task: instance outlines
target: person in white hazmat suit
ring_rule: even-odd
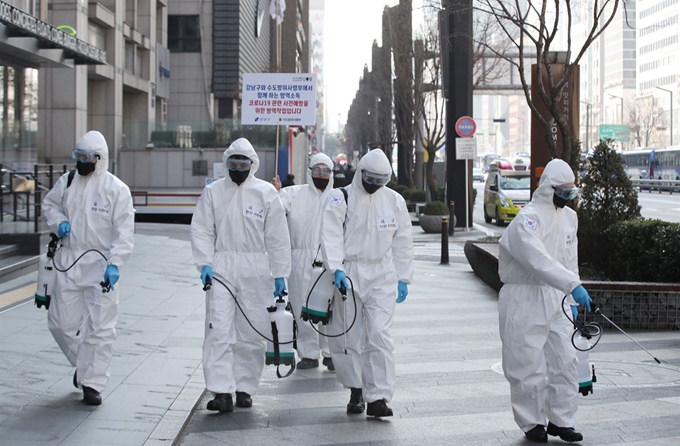
[[[334,370],[327,339],[312,328],[310,322],[300,320],[300,311],[312,286],[313,262],[322,261],[319,238],[322,212],[333,188],[333,162],[326,154],[319,153],[310,158],[307,184],[282,188],[279,178],[273,178],[272,183],[280,194],[286,212],[292,248],[292,271],[288,281],[289,297],[295,317],[298,321],[297,353],[301,359],[297,365],[298,370],[319,367],[319,352],[321,348],[323,359],[323,363],[330,371]],[[318,324],[318,331],[325,332],[325,326]]]
[[[108,260],[95,253],[87,253],[70,271],[57,273],[54,294],[48,313],[48,326],[54,338],[72,366],[76,367],[73,384],[82,387],[85,404],[98,406],[102,401],[101,394],[109,379],[108,369],[112,356],[112,346],[116,338],[116,325],[118,317],[118,290],[115,286],[119,278],[119,269],[132,254],[134,241],[134,209],[130,190],[122,181],[108,171],[108,146],[102,134],[91,130],[77,142],[72,154],[77,166],[75,174],[64,173],[43,201],[42,207],[48,226],[61,238],[62,248],[57,250],[54,260],[56,266],[64,270],[87,250],[98,249]],[[101,281],[108,282],[111,286],[109,293],[103,293]],[[81,327],[80,336],[76,335]]]
[[[336,189],[331,193],[322,218],[321,243],[323,256],[328,270],[335,274],[335,283],[338,289],[350,289],[349,276],[357,299],[357,316],[355,324],[345,337],[329,338],[330,349],[338,379],[345,387],[351,390],[347,413],[354,414],[364,412],[364,399],[368,402],[367,415],[378,417],[392,416],[393,412],[387,405],[394,393],[396,381],[393,341],[389,333],[396,304],[406,299],[414,270],[414,255],[411,223],[404,199],[394,191],[384,187],[392,173],[391,165],[381,149],[373,149],[361,159],[351,185],[346,188],[347,200],[341,190]],[[333,305],[333,320],[326,330],[331,334],[341,333],[351,324],[354,310],[352,292],[348,291],[348,300],[344,303],[336,296]]]
[[[205,286],[207,278],[218,278],[229,286],[254,327],[263,334],[272,333],[267,309],[272,303],[272,295],[283,296],[285,289],[285,278],[289,276],[291,268],[290,241],[284,209],[276,189],[270,184],[254,177],[259,165],[259,159],[248,139],[240,138],[232,143],[222,156],[228,170],[228,176],[206,186],[196,206],[191,225],[191,241],[194,260],[201,272],[201,280]],[[203,351],[203,366],[207,389],[216,396],[207,404],[207,409],[224,412],[233,412],[232,393],[236,392],[236,406],[251,407],[253,394],[258,390],[265,361],[266,341],[251,328],[226,288],[217,282],[206,294],[206,315]]]
[[[582,435],[573,428],[577,409],[578,384],[576,351],[571,342],[573,326],[563,312],[570,310],[562,307],[564,296],[571,294],[568,304],[572,304],[571,312],[576,319],[577,313],[575,304],[583,305],[590,311],[591,298],[582,285],[579,277],[577,253],[577,213],[564,205],[578,197],[579,190],[574,186],[574,173],[566,162],[556,159],[547,164],[530,204],[521,210],[500,239],[499,274],[504,285],[499,293],[499,319],[504,374],[511,387],[511,400],[515,420],[528,439],[537,442],[547,442],[548,435],[557,436],[566,441],[582,441]]]

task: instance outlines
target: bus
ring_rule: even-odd
[[[477,167],[482,168],[484,173],[488,173],[490,169],[491,163],[496,159],[500,158],[500,155],[493,153],[485,153],[477,155]]]
[[[673,146],[663,149],[652,147],[626,152],[621,154],[625,169],[629,178],[634,179],[651,179],[674,180],[680,180],[680,146]]]

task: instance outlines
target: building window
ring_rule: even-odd
[[[125,71],[129,72],[134,74],[135,50],[135,45],[126,41],[125,46]]]
[[[168,47],[171,52],[201,52],[201,42],[199,16],[197,15],[186,16],[178,15],[168,16]]]

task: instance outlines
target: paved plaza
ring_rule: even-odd
[[[325,368],[297,371],[290,378],[278,380],[273,367],[267,367],[252,409],[237,409],[231,414],[207,413],[201,364],[204,308],[198,272],[192,266],[187,226],[137,224],[136,250],[121,272],[121,312],[109,384],[101,407],[91,408],[81,403],[82,393],[71,385],[73,372],[46,328],[46,312],[26,303],[0,309],[0,445],[7,446],[78,445],[309,445],[334,444],[357,445],[527,445],[512,418],[508,385],[501,373],[497,312],[497,294],[474,276],[462,253],[463,241],[485,235],[482,231],[457,232],[450,244],[451,264],[439,265],[439,236],[425,234],[414,226],[417,264],[416,275],[407,301],[397,306],[392,333],[395,339],[398,387],[392,404],[396,416],[382,420],[368,420],[365,415],[347,415],[344,409],[350,395]],[[659,366],[621,334],[609,329],[591,357],[599,375],[594,395],[579,398],[580,406],[578,428],[584,433],[584,445],[680,445],[680,335],[676,332],[636,332],[630,333],[664,363]],[[35,273],[1,285],[1,296],[26,288],[35,280]],[[561,441],[551,437],[550,442],[558,445]]]

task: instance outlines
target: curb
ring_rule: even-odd
[[[174,446],[185,428],[191,416],[202,399],[206,391],[203,374],[202,363],[200,363],[182,390],[165,413],[151,434],[145,442],[143,446]]]

